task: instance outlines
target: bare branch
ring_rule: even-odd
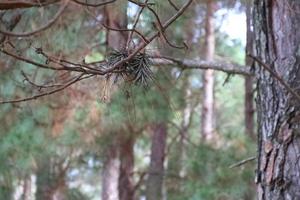
[[[238,167],[252,161],[256,159],[257,157],[256,156],[252,156],[252,157],[245,159],[236,163],[231,165],[230,167],[229,165],[229,168],[233,168]]]
[[[124,63],[129,61],[130,60],[143,49],[149,44],[142,43],[126,58],[116,63],[111,67],[103,72],[105,73],[109,73],[111,72],[120,66]],[[194,0],[187,0],[187,2],[182,6],[180,10],[171,17],[168,21],[164,23],[162,27],[162,31],[163,31],[168,28],[171,24],[179,18],[189,6],[193,1]],[[148,39],[149,43],[159,36],[160,32],[158,31]]]
[[[13,100],[4,101],[0,101],[0,104],[14,103],[18,103],[26,101],[36,100],[36,99],[41,97],[46,96],[59,92],[76,83],[82,80],[90,78],[96,75],[90,75],[84,76],[85,74],[83,73],[79,75],[79,76],[71,78],[69,82],[63,85],[59,85],[57,86],[62,86],[58,88],[47,92],[42,93],[26,98],[19,99]]]
[[[78,0],[71,0],[74,2],[81,5],[93,7],[98,7],[113,3],[117,0],[111,0],[95,4],[85,3],[87,2],[82,2]]]
[[[47,22],[44,26],[40,27],[35,30],[27,32],[21,33],[16,33],[9,31],[0,29],[0,33],[2,33],[2,34],[14,37],[25,37],[30,36],[45,30],[55,23],[57,20],[61,15],[67,6],[69,1],[70,0],[65,0],[62,4],[60,8],[53,18]]]
[[[7,10],[21,8],[41,7],[56,3],[62,0],[34,0],[26,2],[27,1],[21,0],[7,0],[5,1],[1,1],[0,4],[0,10]]]
[[[148,44],[149,42],[145,36],[141,33],[135,29],[122,29],[110,27],[104,24],[102,24],[106,29],[114,31],[125,32],[133,32],[137,33],[139,37],[143,40],[144,43]]]
[[[132,29],[135,30],[141,15],[145,7],[141,7],[138,13],[135,18]],[[128,49],[131,41],[132,41],[133,33],[134,32],[130,32],[127,43],[126,47],[127,45]],[[145,4],[149,3],[148,2],[148,0],[145,0]]]
[[[17,99],[13,100],[0,101],[0,104],[14,103],[18,103],[26,101],[34,100],[41,97],[50,95],[58,92],[63,90],[68,87],[81,80],[88,78],[89,78],[93,75],[91,75],[84,77],[83,78],[84,73],[82,73],[74,79],[68,83],[56,89],[46,92],[35,95],[30,97]]]
[[[246,66],[241,66],[236,64],[221,62],[211,62],[200,60],[189,60],[187,59],[181,60],[170,57],[164,56],[152,56],[153,60],[153,64],[157,66],[161,66],[163,65],[165,66],[177,64],[179,68],[186,69],[202,69],[204,70],[211,69],[219,71],[222,71],[226,73],[237,74],[246,76],[250,76],[254,75],[250,72],[250,67]]]
[[[177,11],[180,9],[174,4],[176,3],[172,2],[172,0],[168,0],[169,4]]]

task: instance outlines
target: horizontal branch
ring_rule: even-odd
[[[225,62],[211,62],[200,60],[194,60],[184,59],[182,60],[176,59],[169,57],[152,57],[153,59],[153,64],[157,66],[162,66],[162,65],[166,66],[175,64],[179,67],[183,69],[204,69],[202,70],[212,69],[217,71],[221,71],[226,73],[243,75],[246,76],[251,76],[254,74],[250,71],[250,67],[246,66],[243,66],[236,64]]]
[[[7,10],[21,8],[41,7],[44,6],[51,4],[56,3],[62,0],[33,0],[29,1],[19,0],[7,0],[5,1],[0,1],[0,10]]]
[[[55,14],[53,18],[49,20],[46,24],[32,31],[30,31],[22,33],[16,33],[9,31],[0,29],[0,33],[4,34],[5,35],[16,37],[23,37],[30,36],[45,30],[55,23],[61,15],[66,8],[68,4],[69,0],[65,0],[65,1],[61,6],[57,13]]]
[[[16,99],[10,100],[6,100],[0,101],[0,104],[17,103],[28,101],[35,100],[39,98],[53,94],[59,92],[76,83],[84,79],[92,77],[93,75],[84,76],[85,74],[83,73],[78,76],[73,78],[72,80],[65,84],[60,87],[57,88],[46,92],[40,93],[36,95],[29,97]]]

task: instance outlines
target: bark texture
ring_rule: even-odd
[[[150,167],[148,172],[148,176],[146,188],[146,199],[149,200],[162,200],[163,194],[162,194],[164,170],[165,151],[166,143],[167,132],[167,128],[165,123],[159,123],[154,125],[153,130],[152,141],[151,152],[151,156]]]
[[[256,181],[258,185],[258,200],[295,200],[300,199],[300,162],[299,158],[300,152],[300,102],[293,97],[277,80],[261,67],[255,69],[258,82],[258,95],[257,102],[259,134],[258,143],[258,164]],[[264,62],[298,93],[299,93],[300,67],[300,0],[255,0],[253,13],[256,50],[256,55]]]
[[[202,122],[201,127],[203,139],[210,140],[213,138],[214,128],[214,71],[210,69],[209,69],[205,71],[204,70],[203,78],[203,82],[204,86],[203,91],[202,116]],[[213,59],[214,54],[215,50],[215,42],[213,17],[214,11],[214,3],[212,0],[208,0],[207,3],[205,30],[205,60],[211,62]]]

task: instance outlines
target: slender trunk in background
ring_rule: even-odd
[[[279,76],[276,78],[272,75],[261,65],[257,65],[255,71],[257,79],[257,104],[258,126],[258,164],[256,181],[258,190],[258,200],[296,200],[300,199],[300,161],[299,157],[300,153],[300,100],[293,95],[278,79],[282,80],[292,88],[299,96],[300,74],[300,4],[300,0],[254,0],[254,22],[255,44],[256,56],[270,67],[270,69]]]
[[[254,125],[254,102],[253,81],[253,77],[249,76],[246,76],[245,79],[245,126],[246,134],[252,138],[254,139],[255,138]],[[251,4],[249,1],[246,6],[247,30],[247,38],[246,49],[246,53],[251,54],[253,53],[253,31],[251,27],[252,26],[252,22],[251,17],[252,19],[251,12]],[[248,56],[246,56],[246,65],[249,66],[253,66],[253,60]]]
[[[203,82],[204,86],[203,91],[202,114],[201,119],[202,117],[201,129],[203,138],[208,141],[213,138],[214,130],[214,71],[209,69],[209,70],[204,71],[203,78]],[[215,51],[215,44],[214,25],[213,20],[214,22],[214,5],[215,5],[213,0],[208,0],[206,4],[207,6],[206,12],[205,33],[205,61],[212,61]]]
[[[184,76],[183,88],[184,94],[185,107],[182,112],[183,118],[181,125],[180,136],[179,147],[178,152],[179,150],[179,156],[178,160],[179,162],[179,177],[183,179],[186,175],[186,161],[187,157],[186,152],[187,143],[186,139],[189,137],[188,134],[188,129],[190,128],[192,112],[193,112],[192,103],[190,100],[192,93],[190,89],[189,83],[189,79],[190,73],[187,73],[185,77]]]
[[[22,197],[21,195],[21,200],[31,200],[31,176],[29,176],[31,175],[27,176],[24,179],[23,188]]]
[[[36,200],[52,200],[52,191],[53,179],[54,177],[52,173],[51,175],[51,162],[47,163],[44,161],[40,161],[38,167],[38,169],[36,173],[36,187],[37,187],[35,196]]]
[[[118,188],[119,170],[120,162],[118,158],[118,154],[117,145],[112,145],[107,149],[106,158],[103,165],[102,178],[102,200],[118,200]]]
[[[36,173],[36,188],[37,186],[35,198],[37,200],[64,200],[66,197],[66,188],[67,188],[65,180],[66,172],[66,170],[61,168],[61,166],[54,166],[54,164],[53,160],[49,159],[50,160],[45,160],[39,161],[38,165],[38,169]]]
[[[167,133],[167,128],[165,122],[160,122],[162,123],[155,124],[153,128],[152,142],[151,151],[150,163],[150,167],[148,171],[148,177],[146,185],[146,199],[149,200],[162,200],[163,194],[162,195],[163,189],[164,165],[165,156],[165,152]]]
[[[125,139],[125,141],[123,137],[118,137],[123,133],[120,133],[113,136],[113,144],[109,148],[107,152],[106,159],[104,163],[103,171],[102,190],[102,200],[133,200],[133,185],[132,181],[133,161],[134,156],[133,152],[134,140],[129,136],[130,140]],[[114,28],[119,29],[127,29],[127,2],[125,1],[119,3],[106,6],[105,11],[106,26]],[[108,30],[107,35],[107,44],[108,48],[117,50],[121,50],[125,49],[126,41],[127,43],[128,33],[123,31],[124,32],[114,31]],[[120,141],[116,142],[119,138],[121,138]]]
[[[121,163],[120,165],[119,186],[119,199],[122,200],[133,200],[134,198],[134,190],[133,179],[134,159],[134,146],[135,140],[134,136],[128,135],[127,137],[123,137],[121,141],[120,150],[120,159]]]

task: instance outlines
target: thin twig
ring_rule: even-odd
[[[41,97],[50,95],[58,92],[63,90],[68,87],[81,80],[92,77],[94,75],[88,75],[90,76],[83,77],[84,73],[81,74],[73,80],[66,84],[61,87],[58,88],[50,91],[38,94],[30,97],[17,99],[13,100],[10,100],[0,101],[0,104],[14,103],[18,103],[28,101],[37,99]]]
[[[92,7],[98,7],[113,3],[117,0],[112,0],[108,1],[95,4],[88,3],[86,2],[82,2],[78,0],[71,0],[74,2],[81,5]]]
[[[141,15],[145,7],[141,7],[138,13],[135,18],[132,29],[135,30]],[[126,46],[127,46],[128,49],[131,41],[132,41],[133,33],[134,32],[130,32]],[[143,3],[147,4],[148,2],[148,0],[144,0],[146,1]]]
[[[65,0],[63,4],[61,6],[59,10],[52,19],[48,21],[45,25],[32,31],[21,33],[15,33],[13,32],[0,29],[0,33],[2,33],[2,34],[14,37],[24,37],[33,35],[42,31],[48,28],[56,22],[57,20],[61,15],[66,8],[68,4],[69,0]]]
[[[256,159],[258,157],[255,156],[250,157],[248,158],[233,164],[229,166],[230,170],[232,168],[238,167],[252,161]]]
[[[111,67],[106,70],[102,71],[105,73],[109,73],[111,72],[126,62],[127,62],[130,60],[143,49],[149,44],[142,43],[126,58],[116,63]],[[188,0],[181,8],[178,12],[173,15],[163,26],[163,30],[167,29],[175,20],[180,17],[193,1],[194,0]],[[149,43],[159,36],[160,32],[158,31],[148,39]]]

